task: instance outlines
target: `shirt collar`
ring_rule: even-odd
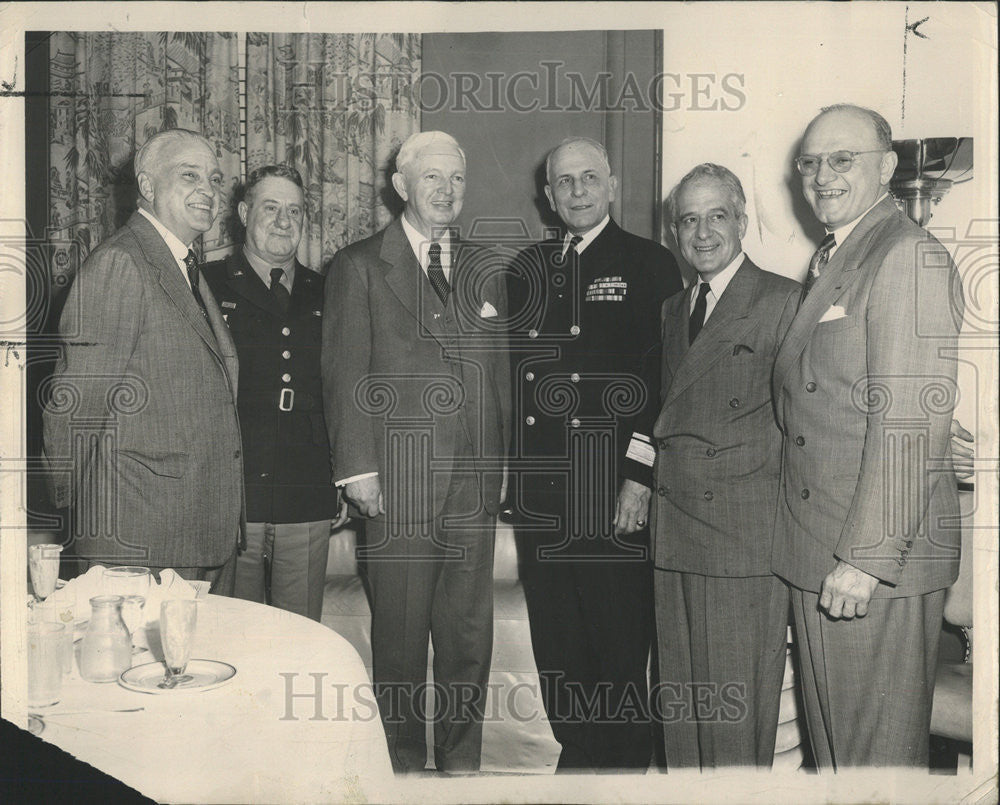
[[[294,281],[295,267],[295,260],[294,255],[285,263],[272,263],[253,253],[244,245],[243,249],[243,253],[250,266],[266,286],[270,287],[270,273],[273,268],[279,268],[283,269],[285,273],[281,283],[290,289]]]
[[[582,254],[587,247],[596,239],[605,228],[610,220],[610,215],[606,214],[602,221],[584,234],[579,236],[581,239],[576,248],[577,254]],[[569,247],[569,243],[574,236],[572,232],[567,232],[564,238],[563,251],[564,256]]]
[[[415,229],[407,219],[404,212],[400,219],[405,234],[413,252],[423,270],[427,270],[429,263],[429,247],[432,241]],[[437,241],[441,246],[442,250],[441,259],[443,268],[447,269],[450,265],[451,239],[451,229],[444,229],[441,236]]]
[[[721,297],[735,274],[745,259],[745,253],[741,251],[724,269],[717,274],[708,282],[711,292],[717,300]],[[699,276],[698,282],[694,283],[695,289],[702,281]]]
[[[835,245],[830,252],[831,257],[833,252],[843,244],[863,218],[889,194],[884,191],[878,198],[867,210],[852,221],[832,231],[835,241]],[[832,230],[826,229],[829,234]]]
[[[190,244],[186,245],[173,233],[162,224],[152,213],[139,206],[138,212],[144,216],[154,227],[161,236],[174,257],[178,262],[183,263],[190,248]]]

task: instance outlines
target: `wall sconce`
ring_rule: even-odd
[[[972,176],[973,158],[973,137],[940,137],[936,138],[897,140],[891,144],[898,157],[898,164],[890,184],[892,195],[901,202],[907,215],[920,226],[925,226],[932,216],[932,209],[951,188],[955,184],[970,180]]]

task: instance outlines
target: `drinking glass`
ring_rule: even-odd
[[[197,603],[195,599],[172,599],[161,602],[160,611],[160,634],[167,674],[160,686],[171,687],[186,680],[183,675],[190,657],[196,623]]]
[[[103,584],[106,594],[117,595],[124,597],[133,595],[146,596],[150,588],[151,578],[150,570],[146,567],[132,566],[117,566],[105,568],[103,575]]]
[[[28,546],[29,570],[32,583],[33,592],[37,601],[43,601],[54,592],[58,580],[61,545],[49,543]]]
[[[28,677],[28,707],[44,707],[57,703],[60,697],[63,666],[62,656],[65,624],[45,621],[27,624],[28,650],[27,655]]]

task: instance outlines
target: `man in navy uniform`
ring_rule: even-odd
[[[272,165],[251,172],[237,212],[246,230],[244,247],[226,259],[204,266],[204,275],[220,305],[238,350],[242,380],[237,401],[242,433],[247,501],[247,548],[237,559],[236,596],[266,603],[320,620],[330,534],[338,513],[338,493],[330,478],[329,446],[321,401],[320,350],[324,279],[295,260],[305,217],[303,181],[294,167]]]
[[[648,656],[652,632],[651,577],[646,523],[655,452],[649,437],[658,409],[658,380],[647,389],[643,372],[659,367],[660,304],[683,286],[673,255],[659,244],[623,231],[608,215],[619,186],[602,144],[580,137],[565,140],[547,156],[545,196],[568,230],[563,237],[533,245],[515,258],[510,292],[517,442],[512,463],[518,537],[533,645],[547,715],[562,749],[558,770],[648,768],[652,744],[646,709]]]

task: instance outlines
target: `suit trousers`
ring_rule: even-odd
[[[520,534],[519,541],[533,652],[538,669],[544,707],[555,737],[562,747],[557,770],[570,772],[577,769],[647,769],[653,746],[649,719],[647,669],[652,632],[651,570],[648,560],[610,556],[587,560],[565,556],[546,558],[538,555],[539,543],[528,534]]]
[[[238,556],[236,568],[235,597],[271,605],[319,621],[321,616],[332,520],[324,520],[300,523],[247,523],[247,548]]]
[[[866,617],[832,620],[818,608],[818,594],[790,587],[796,646],[799,659],[799,672],[808,732],[818,768],[832,770],[855,766],[927,766],[931,712],[945,593],[945,589],[910,597],[871,600]]]
[[[728,766],[772,766],[787,648],[788,596],[784,583],[776,577],[717,577],[658,569],[653,572],[660,674],[654,716],[663,723],[667,769],[690,767],[706,769]]]
[[[454,472],[442,511],[429,523],[387,522],[384,517],[367,521],[363,567],[368,583],[372,609],[373,682],[393,766],[396,773],[422,771],[427,763],[426,722],[433,722],[435,766],[443,772],[475,772],[480,768],[483,721],[493,642],[493,569],[495,520],[483,507],[478,479],[471,473]],[[427,684],[428,636],[433,641],[433,685]]]

